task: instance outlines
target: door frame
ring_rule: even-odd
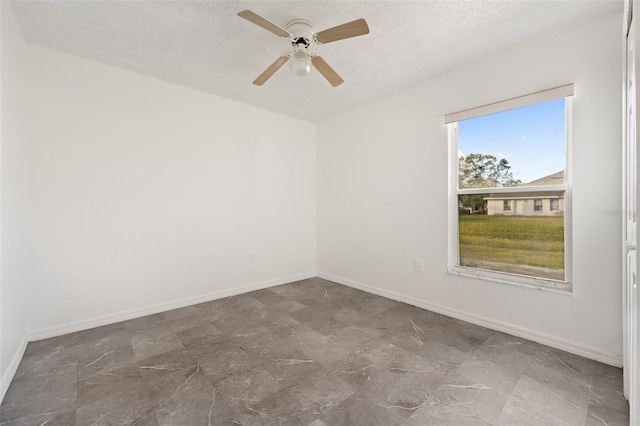
[[[623,283],[622,290],[623,349],[623,365],[624,395],[629,400],[630,410],[630,424],[640,424],[640,381],[638,357],[638,293],[636,289],[638,257],[638,251],[636,247],[638,236],[636,213],[637,204],[639,199],[637,174],[638,166],[638,132],[635,126],[634,136],[629,133],[629,103],[633,102],[636,108],[631,112],[636,126],[640,122],[637,109],[638,99],[637,81],[634,77],[634,82],[631,92],[628,87],[629,73],[629,36],[631,36],[634,52],[637,52],[640,40],[638,28],[638,19],[633,20],[633,10],[639,10],[640,0],[625,0],[622,31],[623,39],[623,65],[622,100],[623,104],[622,125],[622,212],[621,210],[623,243],[622,251]],[[634,75],[639,70],[638,63],[639,54],[634,53]],[[629,191],[633,191],[634,205],[629,205]],[[635,269],[631,273],[629,268]],[[633,216],[633,220],[628,219]]]

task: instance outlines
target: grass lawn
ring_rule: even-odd
[[[479,261],[525,265],[560,270],[564,269],[564,217],[535,217],[515,216],[459,215],[460,259],[462,265],[470,265],[475,261]]]

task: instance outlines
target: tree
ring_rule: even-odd
[[[505,158],[499,159],[493,155],[472,153],[466,156],[459,156],[459,188],[483,188],[506,187],[520,185],[522,181],[514,178],[512,172],[510,171],[511,167]],[[459,202],[462,206],[470,208],[473,210],[485,211],[484,199],[484,195],[480,194],[464,195],[459,197]]]
[[[459,182],[460,188],[464,188],[505,187],[518,185],[523,183],[519,179],[515,179],[510,171],[511,167],[505,158],[498,159],[494,155],[472,153],[466,156],[459,157]]]

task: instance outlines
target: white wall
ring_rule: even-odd
[[[591,24],[546,37],[431,80],[422,85],[325,121],[318,125],[318,270],[320,275],[405,300],[481,324],[489,325],[621,366],[622,338],[621,315],[621,218],[604,215],[606,210],[617,210],[621,204],[621,82],[620,15],[615,15]],[[571,82],[575,83],[573,156],[574,198],[573,234],[574,296],[569,296],[455,276],[447,274],[447,134],[443,119],[444,114]],[[415,273],[413,261],[417,258],[425,259],[425,273]]]
[[[27,317],[25,307],[27,288],[26,268],[27,264],[27,151],[24,130],[24,95],[25,83],[23,79],[23,57],[27,46],[9,2],[0,2],[1,27],[0,108],[0,289],[0,400],[2,400],[25,349],[27,334]]]
[[[37,46],[29,46],[30,108],[29,112],[30,276],[34,290],[29,296],[31,338],[40,338],[231,294],[315,275],[316,243],[316,214],[315,125]],[[255,252],[255,261],[248,262],[248,252]]]

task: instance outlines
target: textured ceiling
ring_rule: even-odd
[[[316,122],[420,82],[434,75],[535,38],[545,33],[621,11],[623,1],[482,1],[469,1],[168,1],[12,1],[13,6],[27,41],[295,117]],[[237,12],[248,8],[283,27],[295,17],[312,21],[317,31],[362,17],[368,21],[371,34],[320,46],[313,46],[312,51],[321,55],[346,81],[337,88],[332,88],[314,69],[308,77],[296,77],[286,65],[261,88],[250,83],[281,54],[291,50],[288,42],[236,16]]]

